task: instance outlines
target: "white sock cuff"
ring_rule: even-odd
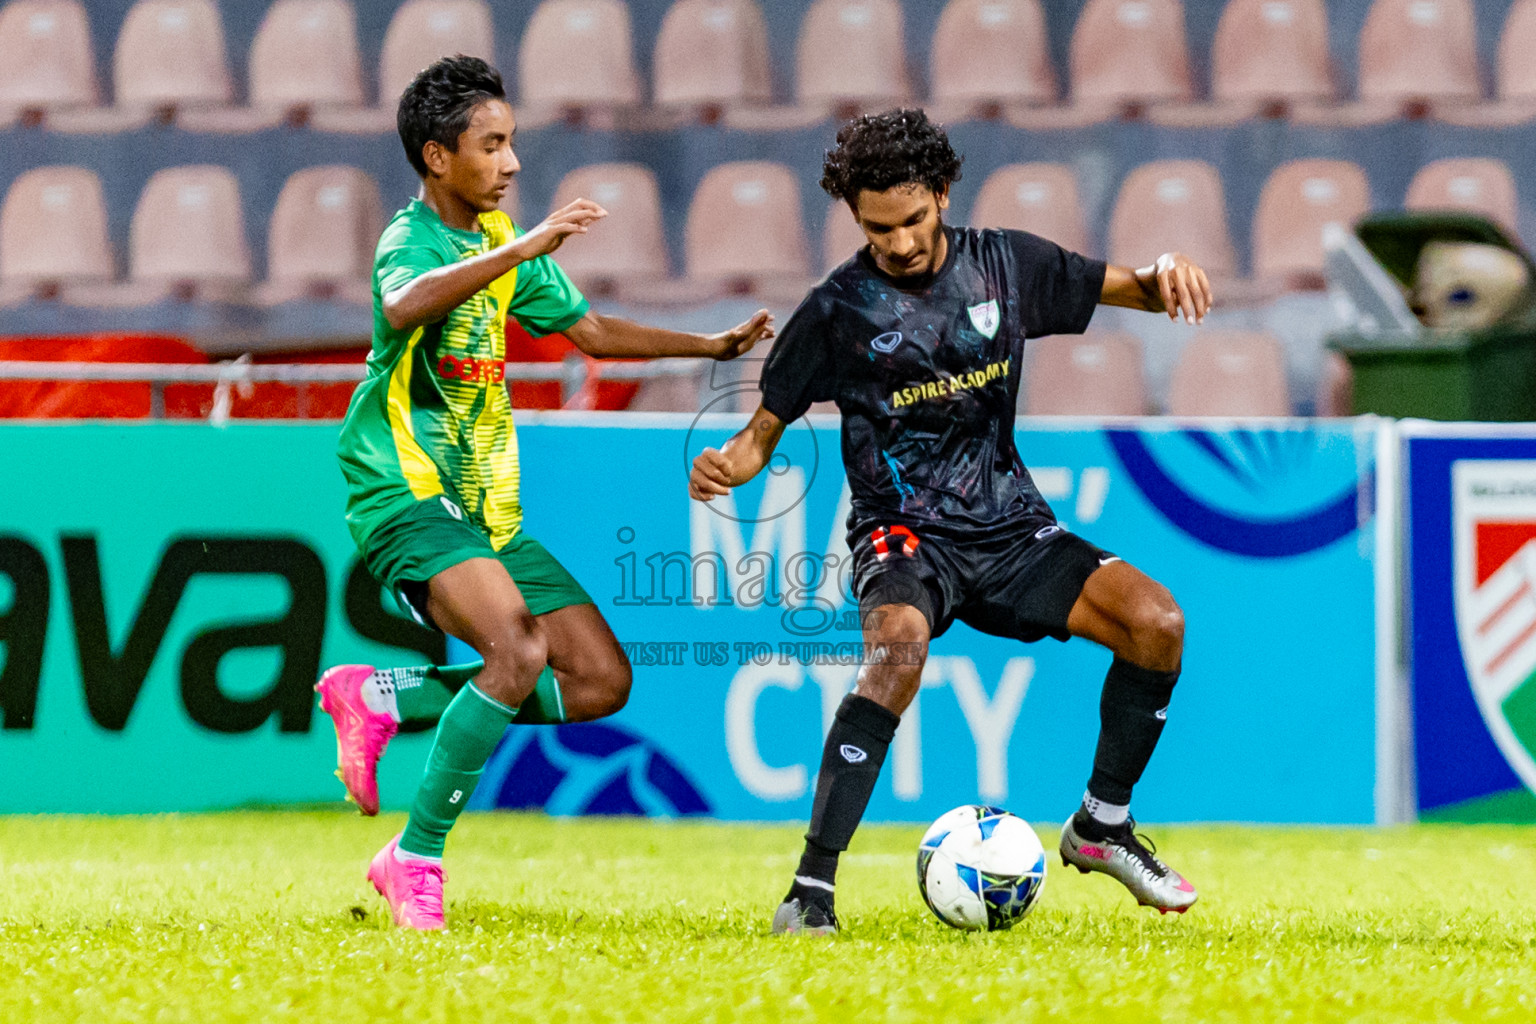
[[[397,844],[393,851],[393,858],[401,863],[420,862],[441,864],[442,860],[441,856],[436,857],[412,853],[404,850]]]
[[[1129,818],[1129,805],[1122,805],[1110,804],[1098,799],[1090,793],[1085,791],[1082,805],[1089,815],[1102,824],[1112,826],[1123,824]]]

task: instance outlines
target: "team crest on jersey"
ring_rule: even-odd
[[[970,306],[966,309],[971,321],[976,330],[988,339],[993,339],[1000,325],[1000,314],[997,300],[989,300],[985,302]]]
[[[1536,791],[1536,460],[1461,460],[1452,464],[1455,616],[1462,654],[1475,699],[1491,735],[1511,767],[1527,786]]]
[[[893,331],[881,334],[871,340],[870,344],[873,349],[883,354],[888,354],[894,351],[899,345],[902,339],[901,333]]]

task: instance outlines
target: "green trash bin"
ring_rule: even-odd
[[[1348,359],[1353,372],[1353,412],[1456,421],[1536,421],[1536,298],[1529,290],[1498,323],[1472,330],[1422,329],[1414,333],[1392,332],[1370,335],[1348,332],[1331,335],[1327,345]],[[1378,214],[1362,219],[1354,231],[1364,246],[1404,289],[1411,288],[1421,249],[1431,241],[1465,241],[1497,245],[1520,255],[1536,280],[1536,266],[1519,246],[1488,220],[1470,214]]]

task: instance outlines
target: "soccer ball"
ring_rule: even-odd
[[[1026,820],[998,807],[965,805],[947,812],[933,823],[922,838],[916,860],[919,888],[928,906],[943,923],[965,930],[1001,930],[1010,928],[1030,912],[1044,887],[1047,861],[1039,838]]]

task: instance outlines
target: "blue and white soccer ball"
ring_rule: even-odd
[[[1001,808],[965,804],[942,815],[929,827],[920,844],[917,861],[918,886],[929,908],[943,923],[965,930],[1001,930],[1010,928],[1029,913],[1041,894],[1046,879],[1046,860],[1043,846],[1029,823]]]

